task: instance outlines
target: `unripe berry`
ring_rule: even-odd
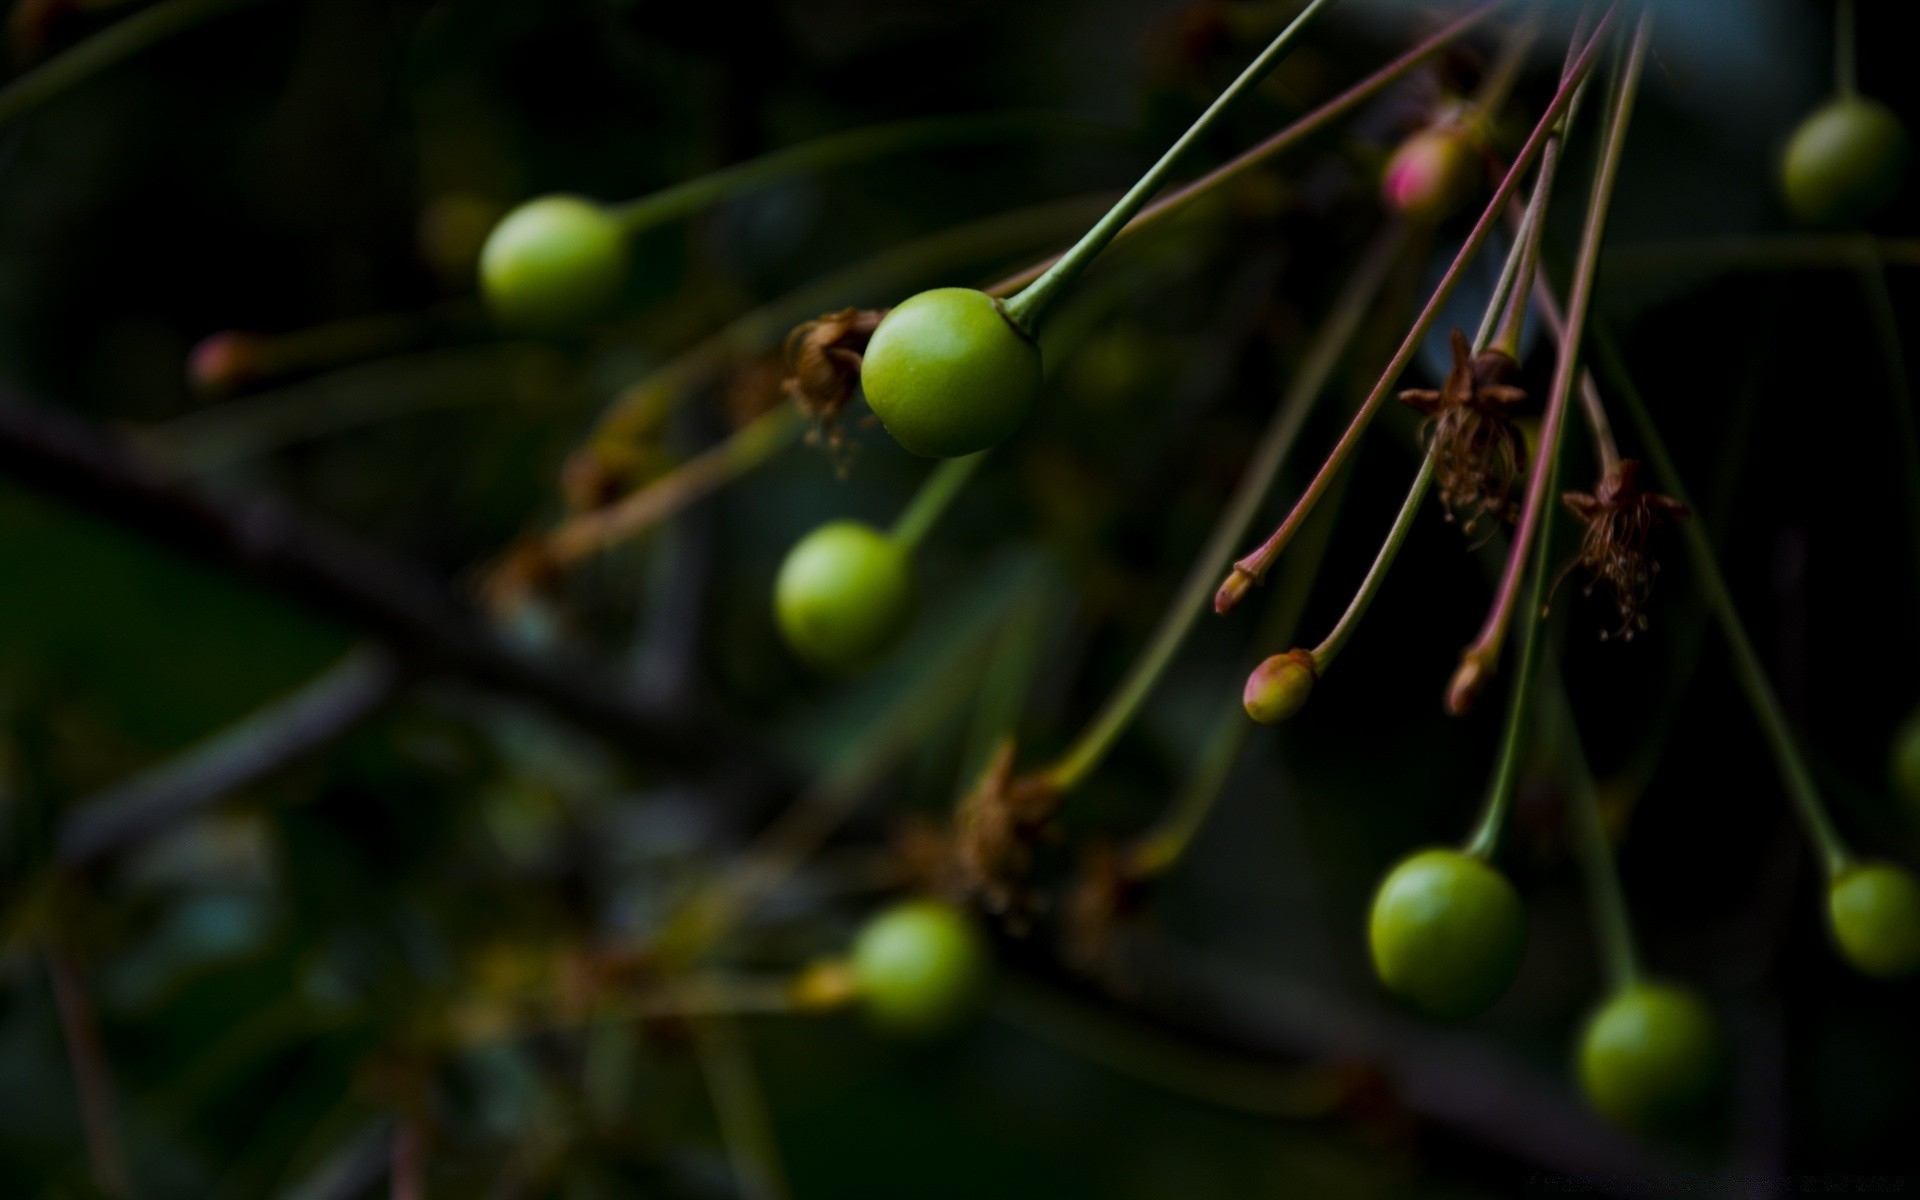
[[[627,234],[613,214],[590,201],[570,196],[548,196],[532,200],[512,210],[494,228],[480,255],[480,279],[488,307],[502,324],[522,329],[555,330],[582,323],[601,313],[624,289],[628,266]]]
[[[857,935],[850,958],[850,967],[860,1002],[874,1024],[893,1033],[930,1036],[952,1028],[972,1013],[983,993],[989,970],[988,952],[970,916],[942,900],[923,899],[900,903],[871,918]]]
[[[910,452],[931,457],[959,457],[988,449],[1009,437],[1024,421],[1042,385],[1041,357],[1038,345],[1013,325],[998,300],[983,292],[962,288],[940,288],[916,294],[891,310],[875,330],[864,353],[861,380],[868,403],[895,440]]]
[[[1916,710],[1896,733],[1891,753],[1890,774],[1894,788],[1913,816],[1920,819],[1920,710]]]
[[[1909,150],[1907,134],[1898,118],[1885,105],[1859,97],[1842,97],[1823,104],[1798,125],[1787,144],[1781,160],[1781,183],[1787,207],[1798,220],[1816,226],[1845,226],[1865,220],[1886,204],[1899,189]]]
[[[1849,868],[1832,883],[1829,896],[1829,912],[1833,933],[1843,957],[1862,973],[1881,978],[1895,978],[1920,972],[1920,884],[1910,872],[1894,864],[1876,863]]]
[[[837,673],[857,671],[887,651],[909,623],[915,607],[911,560],[906,550],[873,527],[854,521],[834,521],[818,527],[795,545],[784,561],[776,579],[774,602],[777,623],[790,647],[813,666]]]
[[[1395,996],[1428,1015],[1453,1020],[1481,1013],[1504,993],[1515,977],[1524,951],[1526,919],[1520,899],[1504,875],[1480,859],[1451,849],[1435,848],[1414,853],[1390,871],[1375,893],[1369,921],[1369,942],[1377,977]]]
[[[1643,982],[1615,992],[1588,1020],[1583,1030],[1578,1053],[1578,1074],[1583,1089],[1593,1107],[1614,1123],[1633,1129],[1648,1130],[1686,1117],[1707,1098],[1718,1078],[1720,1066],[1719,1036],[1712,1013],[1694,993],[1672,985]]]
[[[1276,724],[1294,715],[1308,700],[1316,678],[1311,653],[1296,649],[1266,658],[1249,676],[1243,690],[1243,703],[1246,711],[1253,720],[1265,724]]]
[[[1382,176],[1381,193],[1384,206],[1414,222],[1424,224],[1437,223],[1453,213],[1471,194],[1475,183],[1476,162],[1470,132],[1465,126],[1449,122],[1420,130],[1403,142],[1390,158]]]

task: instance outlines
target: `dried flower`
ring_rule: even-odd
[[[974,789],[962,799],[955,814],[955,854],[962,884],[989,911],[1019,918],[1031,907],[1031,894],[1025,882],[1032,864],[1033,845],[1047,835],[1061,798],[1059,790],[1042,776],[1012,776],[1016,746],[1010,739],[1001,744]]]
[[[1498,522],[1512,522],[1517,510],[1511,494],[1526,465],[1525,441],[1512,422],[1513,411],[1526,397],[1525,391],[1504,382],[1518,364],[1504,352],[1488,349],[1475,358],[1466,338],[1456,329],[1450,339],[1454,364],[1439,389],[1411,389],[1400,392],[1400,400],[1425,415],[1424,432],[1435,456],[1435,476],[1450,520],[1463,517],[1462,528],[1470,534],[1484,515]]]
[[[1643,611],[1659,566],[1651,557],[1649,545],[1654,530],[1689,517],[1687,508],[1671,497],[1641,488],[1638,478],[1642,466],[1637,460],[1623,459],[1600,482],[1592,494],[1573,492],[1563,494],[1564,504],[1587,525],[1578,556],[1567,568],[1584,567],[1589,574],[1588,593],[1601,581],[1612,589],[1621,623],[1613,633],[1630,640],[1648,621]]]
[[[788,373],[781,388],[803,413],[817,422],[812,440],[838,453],[843,444],[840,422],[842,412],[860,382],[863,352],[886,311],[848,308],[799,325],[787,337],[783,350]]]
[[[1075,877],[1067,892],[1061,914],[1063,947],[1067,960],[1079,970],[1102,977],[1110,986],[1123,987],[1126,982],[1120,972],[1120,955],[1124,934],[1138,917],[1148,882],[1135,870],[1131,855],[1104,837],[1088,841],[1081,852]]]

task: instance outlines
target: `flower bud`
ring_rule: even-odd
[[[1469,196],[1474,184],[1475,160],[1469,130],[1463,125],[1448,121],[1418,131],[1401,144],[1389,160],[1382,177],[1381,194],[1386,208],[1416,223],[1434,224],[1450,215]]]
[[[203,396],[222,396],[256,379],[264,372],[265,338],[260,334],[225,330],[207,337],[197,344],[189,355],[187,373],[189,385],[196,394]]]
[[[1306,702],[1317,678],[1311,654],[1305,650],[1294,649],[1271,657],[1261,663],[1248,677],[1243,694],[1244,707],[1251,719],[1264,724],[1277,724],[1294,715]]]

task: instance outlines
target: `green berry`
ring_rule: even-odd
[[[930,457],[959,457],[988,449],[1009,437],[1024,421],[1042,385],[1041,356],[1038,346],[1010,322],[999,301],[983,292],[961,288],[940,288],[916,294],[891,310],[876,329],[864,353],[861,380],[868,403],[891,435],[908,451]]]
[[[1503,994],[1515,977],[1524,951],[1526,918],[1518,894],[1502,874],[1475,856],[1436,847],[1413,854],[1390,871],[1375,893],[1369,923],[1369,941],[1376,973],[1388,990],[1411,1006],[1431,1016],[1456,1020],[1482,1012]]]
[[[1579,1080],[1592,1106],[1610,1120],[1627,1128],[1647,1130],[1685,1118],[1705,1100],[1719,1077],[1720,1047],[1716,1023],[1709,1008],[1691,991],[1671,985],[1643,982],[1618,991],[1587,1020],[1577,1053]]]
[[[1916,710],[1895,735],[1891,756],[1890,773],[1896,791],[1914,817],[1920,818],[1920,710]]]
[[[835,672],[851,672],[866,666],[890,648],[914,615],[914,587],[909,553],[878,530],[863,523],[843,520],[821,525],[793,547],[780,568],[775,587],[775,618],[787,642],[798,655],[816,667]]]
[[[1316,679],[1312,656],[1308,651],[1296,649],[1267,658],[1250,674],[1243,690],[1243,705],[1250,718],[1264,724],[1277,724],[1294,715],[1307,702]]]
[[[1876,977],[1895,978],[1920,972],[1920,883],[1912,873],[1894,864],[1876,863],[1850,868],[1833,881],[1829,896],[1829,912],[1833,932],[1843,957],[1861,972]]]
[[[862,1005],[875,1025],[892,1032],[919,1035],[935,1034],[954,1027],[973,1011],[983,992],[988,973],[988,952],[969,915],[943,901],[924,899],[900,903],[871,918],[856,936],[849,964]]]
[[[1908,155],[1908,137],[1901,123],[1889,108],[1872,100],[1856,97],[1833,99],[1802,120],[1786,145],[1781,164],[1782,187],[1788,208],[1799,221],[1818,226],[1846,226],[1868,219],[1897,193]]]
[[[530,201],[509,212],[493,229],[480,255],[480,279],[489,308],[502,324],[521,329],[557,330],[589,320],[604,310],[624,289],[628,267],[627,234],[613,214],[588,200],[569,196],[547,196]]]

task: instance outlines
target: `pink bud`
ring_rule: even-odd
[[[1243,694],[1243,704],[1250,718],[1264,724],[1276,724],[1294,715],[1306,703],[1317,677],[1311,654],[1305,650],[1295,649],[1266,658],[1249,676]]]
[[[1452,123],[1425,128],[1404,141],[1389,160],[1382,178],[1382,202],[1391,210],[1419,223],[1434,223],[1445,218],[1466,199],[1473,186],[1475,162],[1466,128]]]
[[[258,377],[262,372],[266,338],[259,334],[236,331],[226,331],[204,338],[189,355],[187,374],[189,385],[197,394],[215,396],[227,393]]]

